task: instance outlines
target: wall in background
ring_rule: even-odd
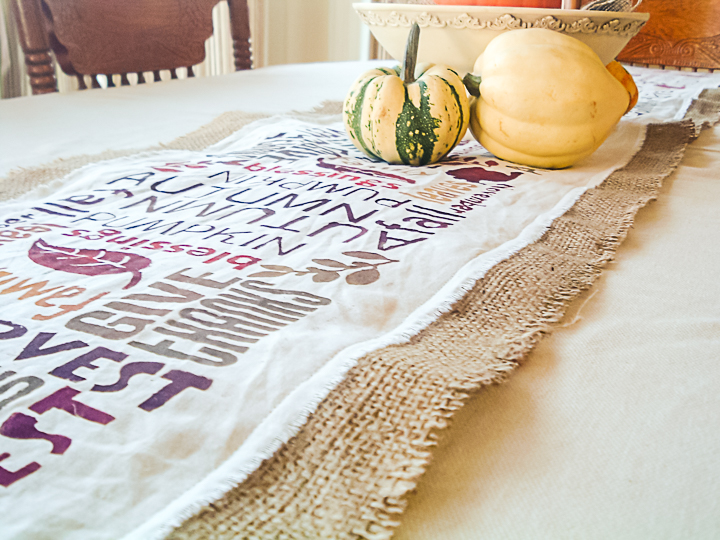
[[[25,74],[25,66],[17,35],[8,0],[0,0],[0,97],[13,97],[30,93],[29,79]]]
[[[255,57],[256,66],[297,63],[367,59],[369,50],[369,34],[352,7],[353,0],[250,0],[250,7],[258,28],[253,28],[253,36],[257,35],[259,41]]]

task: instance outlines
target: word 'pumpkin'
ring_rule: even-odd
[[[570,166],[593,153],[605,140],[628,108],[630,100],[628,90],[608,70],[594,51],[579,40],[556,31],[536,28],[506,32],[493,39],[476,61],[472,74],[465,77],[466,84],[475,77],[481,81],[475,92],[468,83],[469,92],[480,95],[471,101],[471,133],[482,145],[499,158],[535,167],[562,168]]]
[[[344,103],[343,115],[346,131],[356,147],[370,157],[391,163],[417,166],[436,162],[449,153],[465,135],[469,121],[469,103],[464,85],[458,74],[447,66],[436,65],[424,70],[416,80],[414,76],[420,28],[415,24],[411,30],[403,66],[394,69],[384,68],[373,69],[360,76],[352,85]]]

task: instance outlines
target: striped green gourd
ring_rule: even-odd
[[[344,103],[343,116],[346,130],[355,146],[370,157],[391,163],[417,166],[436,162],[448,154],[465,135],[469,120],[469,105],[465,87],[459,75],[447,66],[435,65],[423,71],[418,78],[414,77],[420,28],[415,23],[410,32],[403,65],[394,69],[384,68],[373,69],[360,76],[352,85]]]

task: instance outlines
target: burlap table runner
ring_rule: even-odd
[[[298,433],[243,482],[181,524],[168,538],[296,538],[389,539],[405,506],[405,499],[427,466],[439,432],[470,394],[483,386],[502,381],[564,315],[574,298],[592,285],[623,240],[638,210],[656,197],[662,182],[681,161],[685,148],[703,127],[717,122],[720,105],[720,90],[706,90],[692,105],[683,122],[650,125],[643,146],[630,163],[607,178],[601,185],[585,193],[540,239],[493,267],[451,310],[405,344],[390,346],[364,356],[321,404]],[[89,163],[137,152],[128,150],[55,162],[45,167],[11,173],[5,180],[2,198],[11,198]],[[263,115],[227,113],[203,128],[157,149],[203,149]],[[337,113],[340,104],[330,103],[314,113]]]

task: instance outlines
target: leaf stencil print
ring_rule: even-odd
[[[315,263],[330,268],[325,269],[309,265],[305,270],[296,270],[290,267],[277,265],[260,265],[267,270],[252,274],[248,277],[262,277],[266,278],[279,277],[288,274],[294,274],[298,276],[311,275],[314,282],[329,282],[341,278],[340,272],[352,271],[345,276],[345,281],[351,285],[365,285],[372,284],[380,278],[380,273],[377,267],[391,263],[400,262],[376,253],[361,251],[343,251],[343,255],[364,260],[354,261],[350,264],[345,263],[331,259],[311,259]],[[371,260],[378,261],[374,263],[365,262]]]
[[[128,272],[132,274],[131,280],[123,289],[127,289],[137,284],[142,277],[141,270],[149,266],[152,261],[148,258],[130,253],[109,251],[100,249],[84,249],[70,248],[50,245],[39,238],[28,251],[29,258],[35,263],[52,269],[69,273],[91,276],[114,274],[119,274]]]

